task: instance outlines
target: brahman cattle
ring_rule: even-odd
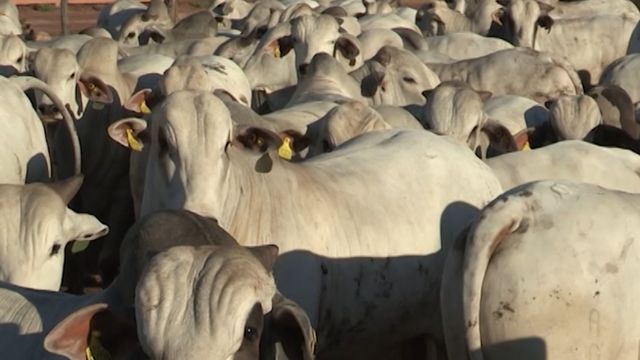
[[[464,236],[458,240],[447,262],[443,280],[447,285],[442,294],[444,323],[450,359],[512,359],[522,357],[529,359],[637,359],[640,325],[632,314],[637,310],[636,287],[632,279],[639,270],[640,254],[635,242],[639,224],[633,219],[638,215],[640,198],[635,194],[605,189],[594,185],[555,180],[524,185],[502,195],[485,208]]]
[[[0,200],[3,204],[0,216],[2,223],[0,261],[0,280],[22,286],[58,291],[61,284],[65,245],[72,241],[89,241],[107,234],[109,228],[90,215],[79,214],[66,207],[78,190],[82,181],[82,177],[75,177],[58,183],[48,184],[39,183],[23,185],[0,184]]]
[[[306,310],[313,325],[318,326],[320,351],[332,351],[342,346],[365,350],[362,340],[381,337],[390,323],[403,324],[404,329],[380,342],[382,347],[428,332],[438,336],[437,318],[432,318],[435,287],[417,288],[401,281],[410,274],[437,285],[440,257],[462,224],[472,219],[476,208],[502,191],[495,177],[466,147],[420,130],[395,130],[367,134],[344,144],[331,153],[299,164],[289,163],[279,157],[280,137],[265,129],[235,123],[224,103],[207,92],[180,91],[169,95],[163,104],[153,112],[150,132],[146,137],[150,146],[142,208],[142,214],[161,208],[182,208],[214,217],[244,246],[275,242],[280,248],[282,260],[276,264],[275,275],[280,290],[297,302]],[[379,270],[387,280],[371,283],[363,277],[361,286],[353,288],[351,279],[376,268],[379,257],[387,257],[389,263]],[[435,189],[433,184],[445,184],[450,177],[475,179],[464,188]],[[368,257],[372,262],[342,264],[333,258]],[[405,262],[402,256],[434,254],[434,260],[427,257]],[[329,285],[342,296],[335,298],[320,289]],[[367,199],[374,188],[378,206],[369,206]],[[390,283],[396,284],[383,296],[375,296]],[[264,194],[259,203],[244,194]],[[407,197],[397,192],[411,191],[421,195]],[[362,306],[370,300],[378,304],[366,310]],[[313,211],[304,211],[308,203],[317,204]],[[406,222],[406,226],[396,227],[396,221]],[[414,267],[432,269],[422,273]],[[397,302],[405,304],[397,309]],[[391,220],[398,216],[404,220]]]
[[[187,212],[165,211],[148,215],[127,234],[125,261],[126,276],[122,276],[110,287],[95,294],[79,296],[28,289],[0,282],[0,342],[9,358],[32,359],[59,359],[57,355],[72,359],[100,358],[127,359],[131,358],[176,359],[187,357],[205,357],[222,360],[231,358],[256,359],[287,353],[292,359],[311,359],[315,342],[315,335],[306,316],[297,305],[277,292],[271,271],[278,249],[273,245],[245,248],[239,246],[215,221]]]

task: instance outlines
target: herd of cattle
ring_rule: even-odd
[[[640,272],[640,147],[640,11],[631,0],[423,0],[419,9],[400,6],[393,1],[349,0],[214,0],[209,8],[175,20],[175,2],[120,0],[103,8],[95,27],[57,38],[36,30],[24,31],[15,4],[0,0],[0,359],[215,359],[350,359],[637,360],[640,356],[639,288],[633,280]]]

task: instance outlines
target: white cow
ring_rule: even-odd
[[[513,359],[525,356],[532,359],[616,359],[633,360],[637,358],[640,325],[632,315],[639,310],[636,298],[640,291],[634,280],[640,268],[640,250],[634,241],[640,227],[633,219],[639,215],[640,196],[601,188],[597,186],[563,181],[545,181],[522,186],[501,196],[485,208],[468,231],[468,235],[459,239],[447,262],[443,283],[448,285],[442,294],[443,315],[450,359]]]
[[[109,228],[90,215],[78,214],[67,208],[67,204],[78,190],[82,181],[82,177],[75,177],[70,179],[49,185],[38,183],[23,185],[0,185],[0,198],[3,205],[0,214],[3,226],[0,235],[0,280],[27,287],[53,290],[57,291],[61,284],[65,245],[74,240],[89,241],[107,234]]]
[[[80,296],[32,290],[0,283],[0,344],[5,350],[5,356],[14,359],[58,359],[62,356],[74,360],[86,360],[88,349],[94,358],[135,359],[151,357],[175,360],[186,357],[220,359],[240,358],[254,360],[294,349],[301,359],[311,359],[315,338],[307,317],[296,304],[277,293],[271,269],[277,255],[277,248],[273,246],[242,248],[212,220],[185,212],[168,211],[152,214],[133,227],[126,240],[125,271],[112,287],[91,295]]]
[[[458,11],[451,9],[445,1],[437,0],[427,1],[419,10],[416,15],[415,22],[425,36],[433,36],[449,34],[459,32],[473,32],[482,35],[486,35],[490,29],[496,13],[501,8],[495,0],[481,0],[478,4],[473,12],[468,14],[469,18],[463,11]]]
[[[28,54],[26,44],[16,35],[0,35],[0,75],[7,77],[18,73],[22,73],[26,71],[27,63],[27,56]]]
[[[506,154],[486,160],[487,165],[491,167],[500,181],[504,189],[509,189],[519,185],[538,180],[557,179],[589,183],[616,190],[636,193],[640,193],[640,176],[638,172],[640,168],[640,156],[628,150],[601,147],[581,141],[572,141],[563,141],[537,149]]]
[[[531,98],[541,103],[560,96],[580,94],[584,92],[579,78],[575,70],[565,59],[546,52],[540,52],[526,48],[512,48],[498,51],[482,57],[445,64],[429,63],[428,66],[436,72],[442,81],[451,80],[459,80],[467,83],[475,89],[489,91],[494,95],[517,95]]]
[[[420,59],[410,51],[390,46],[383,46],[377,54],[357,70],[350,74],[361,83],[362,95],[368,98],[369,102],[374,105],[392,105],[401,106],[415,104],[424,104],[425,100],[422,94],[425,90],[434,89],[440,82],[440,78],[431,68],[422,63]]]
[[[483,158],[505,152],[516,151],[517,147],[508,129],[500,124],[491,120],[483,110],[483,101],[492,95],[487,92],[474,90],[468,84],[458,81],[446,81],[441,83],[434,89],[424,93],[427,97],[427,102],[424,107],[424,115],[422,121],[423,126],[437,134],[448,136],[468,146],[472,151],[477,152]]]
[[[317,135],[313,137],[309,149],[308,156],[314,156],[326,152],[333,151],[336,147],[357,136],[367,132],[390,129],[393,127],[386,122],[380,113],[362,102],[356,101],[348,101],[334,108],[316,122],[310,126],[316,129]]]
[[[97,26],[106,29],[111,35],[112,39],[117,39],[122,26],[128,19],[136,14],[140,14],[146,11],[147,7],[138,1],[136,0],[118,0],[113,3],[103,8],[99,14],[97,20]]]
[[[302,163],[293,163],[280,159],[274,152],[282,143],[280,137],[266,130],[248,126],[235,126],[227,109],[221,101],[209,93],[182,91],[169,95],[163,104],[153,113],[149,141],[150,151],[142,209],[143,214],[158,208],[182,208],[215,217],[243,246],[275,242],[283,252],[274,270],[279,289],[302,306],[319,332],[319,347],[325,351],[351,345],[362,352],[361,341],[375,339],[381,348],[424,332],[438,335],[437,310],[428,305],[437,303],[438,260],[446,251],[448,241],[474,216],[474,206],[481,206],[502,191],[494,175],[465,147],[424,131],[396,130],[366,134],[344,144],[333,152]],[[461,187],[448,185],[452,178],[474,179]],[[416,287],[414,282],[433,283],[434,287]],[[380,274],[385,279],[377,282],[375,274]],[[411,260],[408,255],[420,256]]]
[[[356,44],[357,38],[339,32],[340,25],[336,19],[329,15],[309,15],[296,18],[291,21],[291,35],[287,40],[291,42],[292,47],[295,52],[295,60],[299,75],[305,73],[305,69],[311,61],[314,55],[321,53],[327,53],[337,58],[347,71],[353,71],[362,65],[363,60],[358,45]]]
[[[0,3],[0,35],[22,35],[22,27],[20,22],[18,9],[16,5],[9,0],[2,0]]]
[[[507,27],[507,38],[516,46],[522,46],[552,53],[565,58],[580,72],[584,72],[583,79],[587,84],[596,83],[605,67],[618,58],[626,54],[640,51],[640,35],[636,29],[640,16],[638,12],[624,12],[616,14],[598,14],[588,17],[554,19],[548,12],[552,7],[545,6],[534,0],[511,0],[506,9],[506,14],[512,27]]]

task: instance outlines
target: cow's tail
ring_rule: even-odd
[[[482,360],[480,325],[480,308],[483,283],[486,272],[493,253],[503,240],[512,233],[520,230],[526,223],[523,219],[523,214],[527,211],[525,202],[518,192],[516,194],[500,196],[484,209],[476,222],[472,224],[467,237],[462,264],[462,308],[467,349],[472,360]]]

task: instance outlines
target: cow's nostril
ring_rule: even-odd
[[[309,64],[305,63],[299,65],[299,73],[302,75],[306,75]]]

